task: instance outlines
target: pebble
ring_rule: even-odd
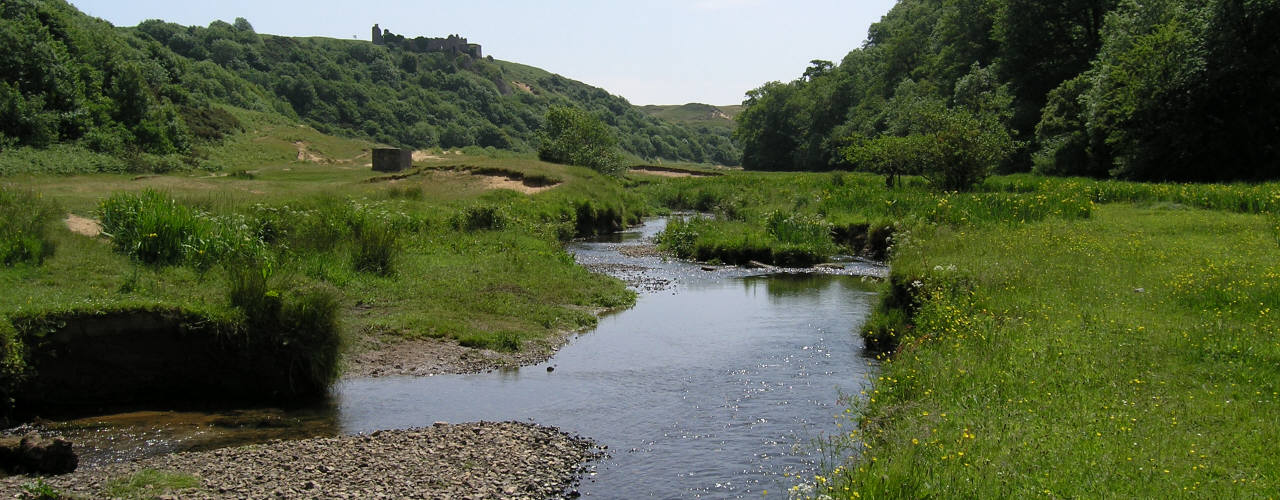
[[[440,421],[426,428],[377,432],[373,434],[285,441],[211,451],[180,453],[85,469],[70,474],[43,478],[45,483],[62,492],[87,498],[101,497],[107,481],[128,476],[144,468],[192,474],[202,479],[202,488],[164,493],[182,499],[262,498],[396,498],[421,499],[470,498],[551,498],[569,496],[585,463],[600,456],[592,443],[554,428],[518,422],[449,424]],[[33,477],[15,476],[0,479],[0,498],[14,498]]]

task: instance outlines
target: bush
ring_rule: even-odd
[[[38,265],[54,252],[54,244],[48,233],[49,227],[61,212],[54,203],[44,200],[39,194],[25,191],[20,191],[0,186],[0,262],[5,266],[12,266],[26,261]]]
[[[509,218],[502,206],[484,204],[465,207],[451,218],[450,223],[455,229],[464,231],[493,230],[502,229],[508,225]]]

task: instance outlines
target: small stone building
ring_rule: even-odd
[[[374,171],[389,172],[398,172],[410,168],[412,163],[412,153],[408,150],[392,148],[375,148],[372,154],[372,167]]]

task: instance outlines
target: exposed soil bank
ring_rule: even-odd
[[[710,177],[722,175],[718,173],[687,170],[673,167],[651,166],[636,166],[629,169],[628,172],[632,173],[652,175],[664,177]]]
[[[17,335],[6,347],[22,359],[21,371],[0,376],[0,388],[8,391],[3,413],[21,419],[38,413],[43,416],[94,413],[113,408],[142,407],[151,404],[200,406],[262,402],[304,402],[323,398],[329,381],[309,377],[302,360],[319,358],[322,347],[298,342],[290,343],[268,335],[260,335],[230,321],[183,310],[142,308],[134,310],[72,312],[10,318]]]
[[[172,454],[45,478],[45,482],[62,492],[98,498],[109,479],[125,477],[144,468],[193,474],[201,480],[201,488],[175,493],[183,499],[260,498],[545,498],[563,495],[587,461],[598,456],[590,442],[552,428],[512,422],[498,423],[483,422],[393,431],[380,431],[365,435],[272,442],[260,445],[201,452]],[[31,477],[17,476],[0,479],[0,497],[13,498]]]

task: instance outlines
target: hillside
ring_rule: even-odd
[[[227,107],[272,114],[333,134],[411,148],[476,146],[525,152],[533,150],[547,109],[554,105],[577,107],[598,116],[616,132],[622,150],[638,158],[737,164],[738,152],[726,130],[700,129],[647,116],[623,99],[600,89],[532,67],[464,54],[419,53],[357,40],[283,37],[256,33],[245,18],[193,28],[151,19],[131,28],[119,28],[85,15],[62,0],[43,2],[20,0],[3,4],[0,35],[0,150],[84,150],[100,165],[126,164],[143,170],[201,166],[202,151],[245,127]]]
[[[741,110],[741,105],[717,106],[699,103],[690,103],[682,105],[649,105],[641,106],[640,110],[650,116],[670,122],[682,124],[693,127],[726,128],[732,130],[735,125],[733,119]]]
[[[1270,30],[1280,19],[1280,2],[1197,1],[1119,2],[1112,0],[1075,0],[1054,3],[1025,0],[900,0],[868,33],[866,43],[838,62],[816,61],[792,82],[770,82],[750,92],[737,131],[745,168],[771,170],[900,169],[905,159],[934,156],[929,149],[938,133],[985,138],[979,143],[1004,145],[981,163],[1008,171],[1160,181],[1253,181],[1280,177],[1280,51]],[[883,151],[902,152],[909,143],[917,148],[889,159]]]

